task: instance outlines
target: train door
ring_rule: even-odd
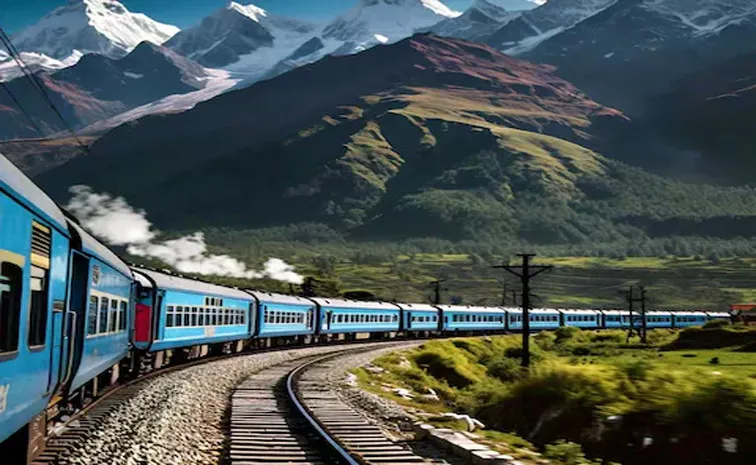
[[[412,312],[407,312],[406,315],[406,327],[408,330],[412,328]]]
[[[69,388],[74,373],[76,373],[81,362],[83,352],[90,274],[89,275],[90,262],[89,258],[78,251],[71,250],[70,259],[68,311],[66,313],[66,330],[62,343],[60,387],[61,392]]]

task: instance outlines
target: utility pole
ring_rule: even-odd
[[[449,280],[447,279],[440,279],[430,282],[429,285],[430,287],[434,288],[434,295],[433,304],[438,306],[441,302],[441,290],[442,292],[441,284]],[[445,290],[447,289],[442,289]]]
[[[523,321],[522,344],[523,351],[522,356],[522,366],[529,369],[530,361],[530,348],[529,344],[530,332],[529,309],[530,311],[530,279],[543,272],[552,269],[554,266],[536,266],[531,264],[530,259],[536,254],[518,254],[522,259],[522,266],[511,266],[507,264],[493,267],[500,268],[520,278],[522,286],[521,298],[522,302]]]
[[[641,311],[641,341],[643,344],[647,343],[647,332],[646,309],[646,291],[644,286],[639,286],[641,297],[640,295]]]
[[[506,307],[507,305],[507,285],[506,281],[503,285],[501,300],[501,305],[502,307]]]
[[[628,291],[625,292],[625,297],[628,304],[629,310],[629,328],[627,337],[626,342],[628,345],[633,333],[634,324],[633,317],[633,306],[635,301],[633,297],[633,292],[634,286],[631,286]]]
[[[513,290],[511,291],[512,295],[512,304],[515,306],[517,306],[517,299],[516,290]]]

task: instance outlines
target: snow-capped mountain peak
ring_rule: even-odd
[[[361,0],[356,6],[327,25],[323,31],[323,38],[354,43],[357,48],[366,48],[375,44],[398,41],[411,35],[417,30],[430,27],[442,20],[457,17],[460,13],[449,8],[438,0]],[[376,35],[386,39],[380,41]]]
[[[77,51],[83,53],[97,53],[116,58],[124,56],[144,40],[160,45],[179,31],[177,27],[157,22],[140,13],[132,13],[122,4],[115,0],[76,0],[54,10],[35,24],[14,35],[13,42],[20,51],[41,53],[58,60],[64,60]]]
[[[259,23],[261,18],[267,17],[267,11],[253,4],[243,5],[233,1],[229,3],[227,8],[238,12],[243,15]]]

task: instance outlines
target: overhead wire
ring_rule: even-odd
[[[3,44],[26,78],[40,95],[45,102],[51,109],[62,123],[66,130],[71,133],[74,140],[81,148],[85,154],[89,152],[89,148],[78,136],[75,131],[52,100],[44,85],[36,74],[32,72],[21,56],[4,30],[0,26],[0,40]],[[7,86],[3,86],[10,95],[12,95]],[[18,103],[18,99],[12,96],[13,101]],[[39,126],[35,123],[34,125],[40,133]],[[24,112],[29,118],[28,113]]]

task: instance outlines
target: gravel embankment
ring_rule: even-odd
[[[225,441],[224,418],[228,408],[232,391],[238,384],[251,374],[271,366],[298,358],[343,350],[345,346],[327,346],[254,354],[198,365],[141,382],[130,399],[116,408],[98,429],[83,444],[79,444],[60,460],[60,464],[99,465],[103,464],[144,465],[194,464],[215,465],[221,461]]]

